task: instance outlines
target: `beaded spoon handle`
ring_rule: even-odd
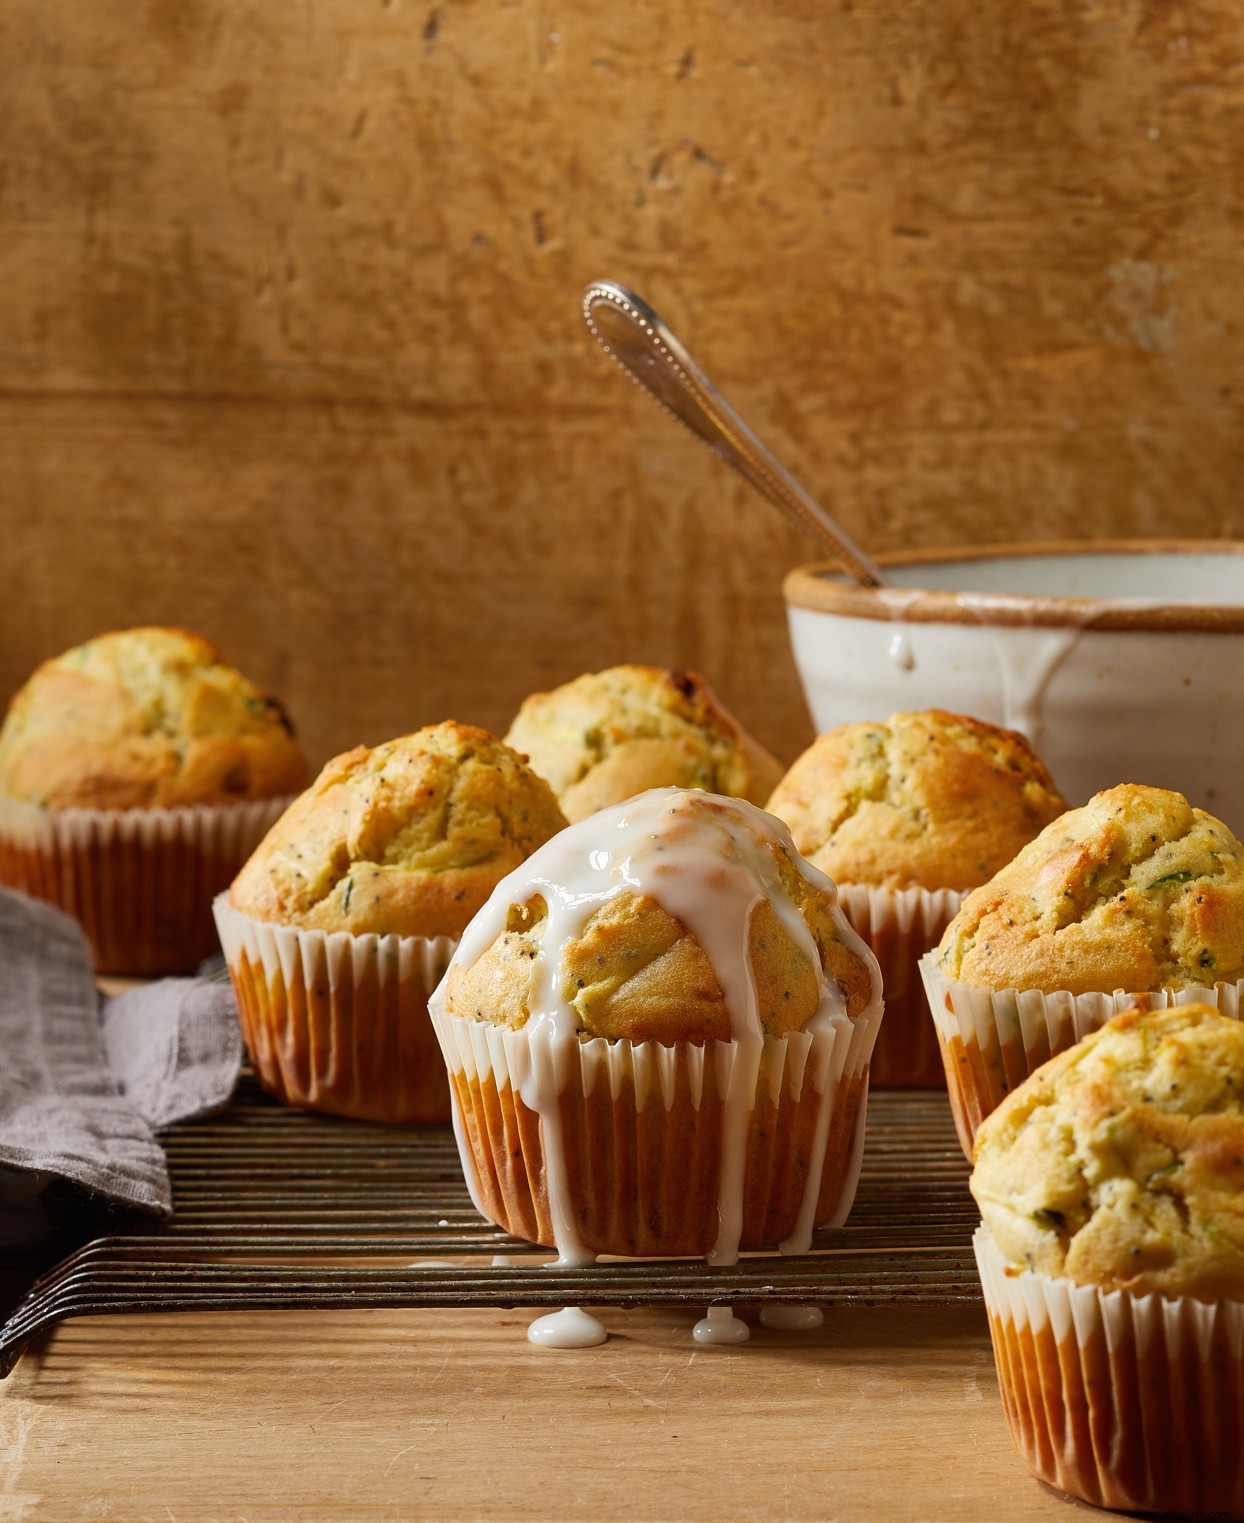
[[[656,312],[628,288],[611,281],[595,281],[585,288],[582,308],[587,325],[604,350],[643,389],[800,526],[824,541],[854,580],[866,585],[886,585],[887,577],[822,506],[816,502],[729,405]]]

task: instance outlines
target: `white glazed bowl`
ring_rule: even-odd
[[[940,707],[1019,729],[1029,737],[1071,806],[1116,783],[1135,782],[1172,788],[1244,834],[1244,543],[1222,541],[994,547],[891,559],[884,567],[893,587],[859,588],[831,564],[802,567],[787,575],[784,588],[795,657],[818,734],[854,720],[882,720],[895,711]]]

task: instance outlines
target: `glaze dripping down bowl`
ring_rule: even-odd
[[[1244,830],[1244,541],[1142,542],[993,547],[889,558],[883,562],[892,587],[860,587],[828,563],[798,568],[786,577],[784,588],[794,655],[818,734],[855,719],[884,719],[893,711],[943,707],[1018,729],[1029,737],[1072,806],[1119,782],[1140,782],[1178,790],[1238,831]]]

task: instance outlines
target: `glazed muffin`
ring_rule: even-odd
[[[1224,1414],[1240,1410],[1244,1376],[1244,1026],[1203,1004],[1150,1011],[1129,1010],[1037,1070],[981,1125],[971,1186],[985,1220],[976,1242],[1006,1412],[1017,1446],[1039,1478],[1103,1507],[1239,1517],[1244,1506],[1244,1460]]]
[[[854,1195],[871,1050],[882,1011],[877,963],[837,909],[832,883],[800,860],[781,824],[747,803],[690,790],[659,789],[603,811],[560,835],[503,883],[469,929],[431,1006],[452,1082],[464,1170],[480,1212],[512,1233],[557,1249],[566,1261],[598,1254],[706,1254],[730,1263],[741,1249],[787,1244],[805,1249],[815,1226],[843,1219]]]
[[[12,701],[0,733],[0,881],[56,903],[83,922],[100,971],[148,974],[191,971],[215,946],[210,905],[309,773],[292,725],[282,705],[245,678],[204,638],[183,630],[152,627],[105,634],[41,665]]]
[[[935,1033],[928,1019],[918,969],[919,958],[936,944],[962,903],[964,892],[983,884],[1065,808],[1051,778],[1023,735],[941,709],[892,715],[887,721],[848,723],[818,738],[778,784],[766,807],[789,825],[797,850],[836,882],[845,912],[879,957],[885,986],[887,1018],[873,1059],[874,1084],[941,1085],[944,1075]]]
[[[372,749],[361,747],[334,759],[274,826],[217,905],[217,918],[238,1000],[244,1034],[261,1082],[279,1098],[304,1107],[388,1122],[447,1120],[448,1090],[427,1016],[427,1000],[465,926],[500,880],[566,824],[548,785],[513,751],[484,730],[447,721]]]
[[[1140,995],[1148,1005],[1166,1004],[1180,991],[1201,990],[1204,997],[1234,1015],[1244,974],[1244,849],[1227,827],[1174,792],[1131,784],[1109,789],[1053,823],[987,884],[969,895],[939,945],[922,966],[943,1047],[952,1100],[966,1148],[982,1117],[1041,1062],[1066,1048]]]
[[[575,679],[549,693],[534,694],[524,701],[505,741],[529,757],[536,770],[550,782],[568,819],[573,822],[652,787],[685,786],[763,804],[781,774],[781,767],[728,713],[699,673],[638,665],[622,665]]]

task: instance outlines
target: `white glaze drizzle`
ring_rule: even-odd
[[[815,1212],[819,1197],[836,1089],[835,1084],[827,1083],[819,1099],[808,1179],[801,1202],[800,1210],[790,1236],[778,1246],[782,1254],[799,1254],[808,1251],[815,1226]],[[861,1125],[856,1134],[861,1134],[863,1129]]]
[[[1024,648],[1009,639],[1010,624],[1001,624],[989,615],[1001,606],[1014,607],[1014,601],[986,593],[956,593],[955,603],[990,632],[998,674],[1003,726],[1021,732],[1038,751],[1044,728],[1045,700],[1055,673],[1080,641],[1084,633],[1100,615],[1104,605],[1094,602],[1075,612],[1068,608],[1068,623],[1047,628],[1035,645],[1028,643]],[[1031,630],[1038,627],[1033,619],[1024,619],[1023,626]]]
[[[1000,688],[1001,721],[1006,727],[1020,731],[1039,752],[1045,721],[1045,701],[1053,678],[1086,632],[1106,614],[1121,611],[1143,612],[1179,604],[1176,598],[1123,597],[1056,600],[1064,605],[1061,624],[1048,626],[1038,645],[1022,650],[1007,637],[1017,610],[1028,616],[1018,619],[1019,628],[1038,628],[1029,600],[1014,594],[966,591],[950,594],[956,607],[991,632]],[[893,664],[902,671],[914,670],[916,662],[906,617],[908,608],[927,594],[921,589],[888,587],[876,590],[879,601],[899,627],[891,637],[887,651]],[[1010,617],[1003,623],[997,616],[1003,609]]]
[[[927,595],[925,589],[911,589],[890,585],[873,589],[878,600],[885,609],[891,619],[900,622],[905,621],[906,609]]]
[[[876,588],[878,598],[895,626],[888,645],[888,655],[892,664],[901,672],[909,672],[915,669],[916,659],[910,631],[906,618],[906,608],[921,596],[920,592],[894,587]]]
[[[717,1305],[709,1308],[706,1316],[695,1323],[692,1330],[692,1337],[699,1344],[709,1346],[726,1346],[740,1344],[750,1339],[750,1329],[746,1323],[735,1317],[729,1305]]]
[[[901,671],[910,671],[914,669],[916,662],[910,635],[905,624],[892,634],[888,648],[888,654],[893,664]]]
[[[1084,632],[1082,627],[1048,629],[1036,645],[1021,651],[1018,645],[1008,640],[1004,630],[991,630],[1001,686],[1003,724],[1025,736],[1035,750],[1039,751],[1044,729],[1045,701],[1050,685],[1059,668],[1080,641]]]
[[[873,967],[872,1001],[880,999],[879,976],[869,951],[839,910],[832,881],[795,854],[788,830],[780,821],[747,803],[690,790],[656,789],[574,824],[547,843],[502,882],[465,931],[452,963],[467,969],[504,933],[510,908],[542,897],[547,908],[543,937],[534,965],[528,1033],[575,1041],[579,1027],[577,1013],[563,995],[563,959],[593,913],[625,891],[652,898],[690,930],[709,957],[723,992],[731,1026],[734,1066],[723,1111],[722,1156],[718,1201],[719,1233],[708,1259],[718,1265],[737,1261],[748,1129],[764,1038],[749,951],[748,927],[755,908],[767,900],[791,939],[820,975],[820,1003],[804,1030],[828,1028],[846,1015],[841,991],[824,974],[812,933],[785,890],[770,846],[784,849],[809,884],[830,898],[835,926],[842,941]],[[518,1084],[523,1103],[540,1116],[549,1207],[560,1266],[592,1262],[573,1224],[557,1096],[566,1078],[555,1071],[557,1041],[531,1043],[532,1064]],[[824,1157],[814,1160],[796,1230],[783,1251],[807,1251]],[[833,1085],[828,1083],[821,1098],[816,1132],[822,1143],[828,1134]],[[448,971],[429,1003],[443,1011]],[[467,1164],[467,1182],[478,1208],[473,1169]],[[454,1124],[463,1156],[461,1128],[455,1097]]]
[[[824,1321],[824,1313],[818,1305],[774,1305],[763,1307],[760,1313],[760,1321],[766,1328],[789,1331],[810,1331],[820,1328]]]
[[[559,1349],[576,1349],[597,1346],[608,1340],[608,1331],[600,1320],[577,1307],[566,1307],[559,1311],[541,1316],[530,1324],[527,1331],[529,1341],[541,1347]]]

